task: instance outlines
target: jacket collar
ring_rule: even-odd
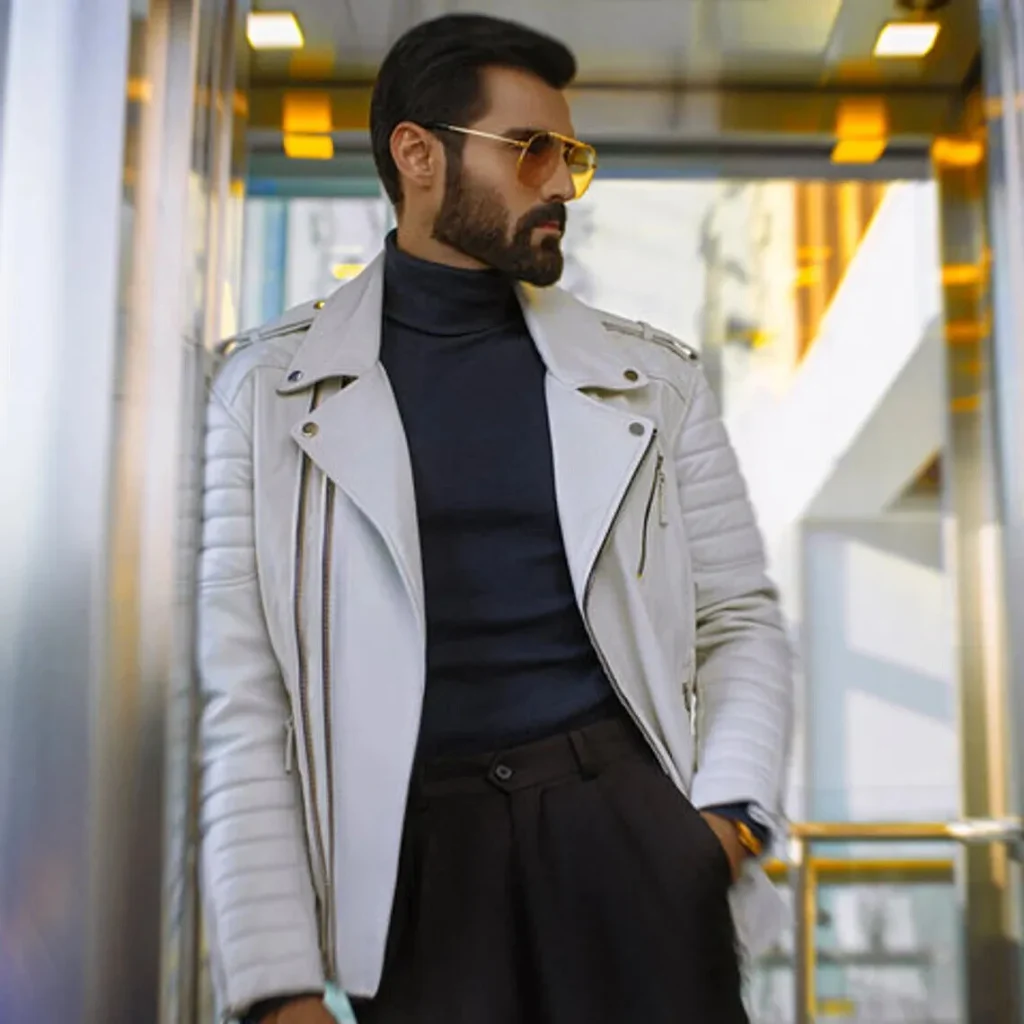
[[[561,288],[538,288],[520,285],[518,292],[527,325],[536,346],[550,373],[563,384],[576,390],[631,391],[645,386],[649,381],[644,372],[630,363],[629,350],[613,341],[613,337],[605,327],[600,314]]]
[[[374,367],[379,358],[383,295],[383,254],[377,257],[353,280],[337,289],[316,312],[305,336],[277,389],[280,394],[289,394],[307,389],[325,380],[341,378],[358,378]]]
[[[517,287],[517,292],[530,334],[551,375],[570,388],[580,390],[631,391],[649,383],[644,372],[630,365],[626,348],[616,348],[598,313],[560,288]],[[384,257],[381,253],[352,281],[342,286],[316,311],[310,327],[277,389],[280,394],[292,394],[328,379],[361,377],[377,365],[380,357],[384,275]]]

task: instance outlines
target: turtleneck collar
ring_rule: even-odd
[[[392,231],[387,237],[385,249],[384,312],[386,318],[421,333],[440,336],[464,336],[504,327],[522,317],[512,280],[497,270],[471,270],[451,267],[417,258],[399,249],[396,232]]]

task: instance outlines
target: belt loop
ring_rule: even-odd
[[[583,730],[573,730],[567,735],[579,766],[581,774],[585,780],[596,778],[599,774],[600,766],[592,755],[587,736]]]

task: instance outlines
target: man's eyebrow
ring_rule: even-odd
[[[502,132],[501,134],[510,139],[515,139],[525,141],[537,134],[547,130],[536,127],[513,127]]]

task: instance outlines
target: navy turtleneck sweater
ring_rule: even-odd
[[[390,379],[408,440],[418,511],[426,601],[427,675],[420,744],[423,756],[482,752],[547,736],[598,717],[617,707],[614,694],[587,634],[571,583],[558,516],[545,392],[546,369],[530,337],[511,281],[499,272],[457,269],[417,259],[399,250],[393,233],[387,240],[381,360]]]

